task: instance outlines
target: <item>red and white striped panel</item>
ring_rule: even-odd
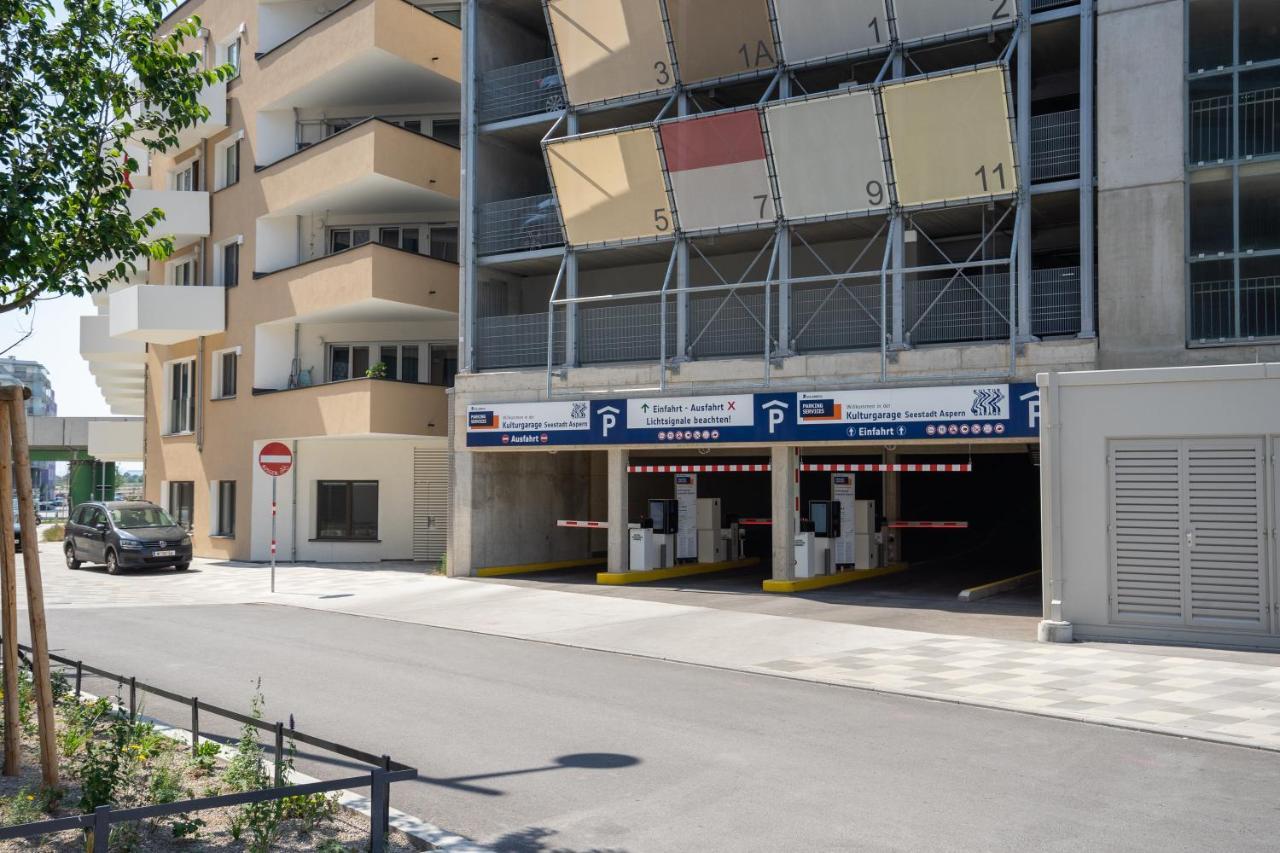
[[[892,529],[967,529],[969,526],[969,522],[943,521],[921,521],[917,522],[903,521],[889,523],[887,526]]]
[[[636,465],[628,466],[628,473],[768,473],[772,467],[768,464],[696,464],[694,465]]]
[[[557,520],[557,527],[576,528],[586,528],[599,529],[608,528],[609,525],[607,521],[591,521],[569,520]]]
[[[972,473],[972,464],[920,464],[914,463],[900,464],[862,464],[840,463],[838,464],[802,464],[801,469],[807,472],[873,472],[886,473],[890,472],[907,473]]]
[[[773,520],[769,518],[743,518],[738,520],[738,524],[741,526],[772,526]]]

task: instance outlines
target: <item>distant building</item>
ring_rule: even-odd
[[[0,360],[0,385],[21,384],[30,388],[33,396],[25,402],[27,416],[56,416],[57,405],[48,370],[39,362],[8,357]],[[56,462],[32,462],[33,487],[40,501],[45,501],[54,499]]]

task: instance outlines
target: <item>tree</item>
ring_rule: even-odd
[[[172,0],[60,0],[0,0],[0,313],[29,308],[36,300],[101,290],[132,273],[145,258],[162,259],[172,253],[172,240],[148,235],[165,217],[155,208],[135,219],[129,211],[130,175],[139,172],[139,162],[127,150],[159,152],[177,145],[177,133],[209,118],[197,98],[204,87],[230,76],[230,68],[203,69],[200,53],[189,48],[199,37],[200,20],[191,17],[156,37]],[[91,277],[89,265],[100,260],[115,260],[106,273]]]

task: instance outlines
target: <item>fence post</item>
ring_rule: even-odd
[[[95,808],[93,815],[93,853],[108,853],[109,849],[110,823],[109,816],[112,808],[106,804]]]
[[[192,697],[191,702],[191,748],[193,758],[197,756],[200,738],[199,731],[199,718],[198,697]]]
[[[129,688],[129,705],[130,721],[136,720],[137,709],[136,704],[136,676],[131,676]]]
[[[382,826],[384,834],[389,833],[390,827],[390,782],[383,781],[384,795],[382,802],[382,815],[381,813]],[[388,775],[392,769],[392,763],[389,755],[382,755],[382,768]]]
[[[81,699],[82,691],[83,667],[83,662],[78,660],[76,664],[75,689],[75,695],[78,702]]]
[[[385,853],[385,844],[387,829],[385,813],[388,807],[388,793],[383,779],[385,772],[382,768],[375,768],[371,773],[370,789],[371,795],[370,820],[370,842],[369,847],[370,853]]]
[[[275,786],[280,787],[283,783],[283,778],[284,764],[283,760],[284,740],[284,724],[278,721],[275,725],[274,761],[275,773],[274,771]]]

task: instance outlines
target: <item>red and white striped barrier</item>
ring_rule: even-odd
[[[745,518],[737,520],[740,526],[772,526],[773,522],[772,518]]]
[[[807,472],[827,472],[844,473],[848,472],[911,473],[972,473],[972,464],[919,464],[915,463],[883,464],[866,464],[838,463],[836,464],[801,464],[801,470]]]
[[[969,526],[969,522],[935,521],[923,521],[917,522],[899,521],[889,523],[887,526],[892,529],[967,529]]]
[[[579,528],[602,529],[610,527],[608,521],[591,521],[569,520],[557,520],[557,527],[574,528]]]
[[[769,473],[772,467],[768,464],[696,464],[694,465],[636,465],[628,466],[628,473]]]

